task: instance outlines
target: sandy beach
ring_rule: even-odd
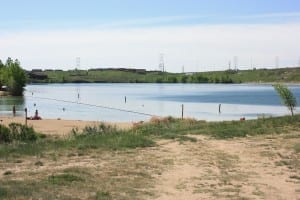
[[[27,120],[27,125],[32,126],[35,130],[44,134],[51,135],[57,135],[61,136],[69,134],[73,128],[77,128],[80,130],[87,126],[92,126],[102,123],[99,121],[87,121],[75,120],[53,119],[44,119],[40,120]],[[25,124],[25,121],[24,117],[0,116],[0,123],[4,125],[8,125],[11,123],[18,123]],[[115,123],[105,122],[103,123],[109,124],[115,126],[119,129],[127,129],[131,128],[133,124],[129,122],[119,122]]]

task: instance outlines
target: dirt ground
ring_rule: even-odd
[[[257,136],[239,139],[218,140],[203,136],[190,135],[198,140],[196,142],[173,140],[158,140],[156,147],[119,151],[108,151],[94,150],[71,152],[49,152],[39,156],[11,159],[0,159],[0,179],[4,185],[12,181],[20,181],[15,183],[20,188],[20,184],[31,185],[37,190],[31,194],[38,199],[54,198],[59,199],[138,199],[177,200],[220,199],[262,199],[279,200],[283,199],[292,200],[300,199],[300,153],[294,149],[295,144],[300,144],[300,132],[280,135]],[[53,187],[43,185],[51,174],[71,173],[82,178],[83,182],[75,182],[70,185]],[[53,195],[49,197],[49,192],[44,187],[55,191]],[[6,171],[11,171],[11,175],[5,175]]]

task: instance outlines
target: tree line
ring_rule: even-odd
[[[21,68],[20,63],[17,59],[13,60],[9,57],[4,64],[0,59],[0,90],[4,90],[8,91],[11,95],[16,96],[22,96],[26,82],[26,75],[25,71]]]

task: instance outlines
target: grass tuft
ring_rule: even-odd
[[[48,182],[55,185],[64,185],[69,184],[73,182],[80,182],[84,181],[84,179],[78,176],[76,176],[72,174],[66,173],[62,173],[64,174],[52,175],[48,177]]]
[[[105,191],[98,191],[96,194],[96,200],[111,200],[112,198],[109,192]]]
[[[294,149],[296,153],[300,153],[300,143],[298,143],[294,145]]]

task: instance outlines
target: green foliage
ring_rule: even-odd
[[[281,99],[283,104],[289,109],[293,117],[295,108],[297,105],[297,101],[295,97],[291,91],[285,86],[280,84],[276,84],[275,86],[274,84],[274,88],[277,92]]]
[[[6,127],[5,126],[0,124],[0,143],[4,143],[2,142],[7,143],[12,141],[12,139],[10,134],[10,130]]]
[[[37,136],[38,137],[36,133],[33,129],[34,128],[30,127],[20,124],[15,123],[11,123],[10,125],[9,123],[9,129],[10,127],[12,137],[14,140],[25,141],[33,141],[37,140]]]
[[[8,128],[2,125],[0,125],[0,143],[9,143],[15,141],[36,141],[38,137],[38,134],[34,131],[32,127],[28,127],[24,125],[15,123],[11,123]]]
[[[26,75],[24,71],[20,66],[20,62],[17,59],[14,61],[10,58],[9,57],[4,65],[1,61],[0,64],[0,85],[1,87],[5,85],[6,86],[8,87],[8,90],[12,95],[17,96],[21,96],[23,92],[25,84],[26,84]]]

